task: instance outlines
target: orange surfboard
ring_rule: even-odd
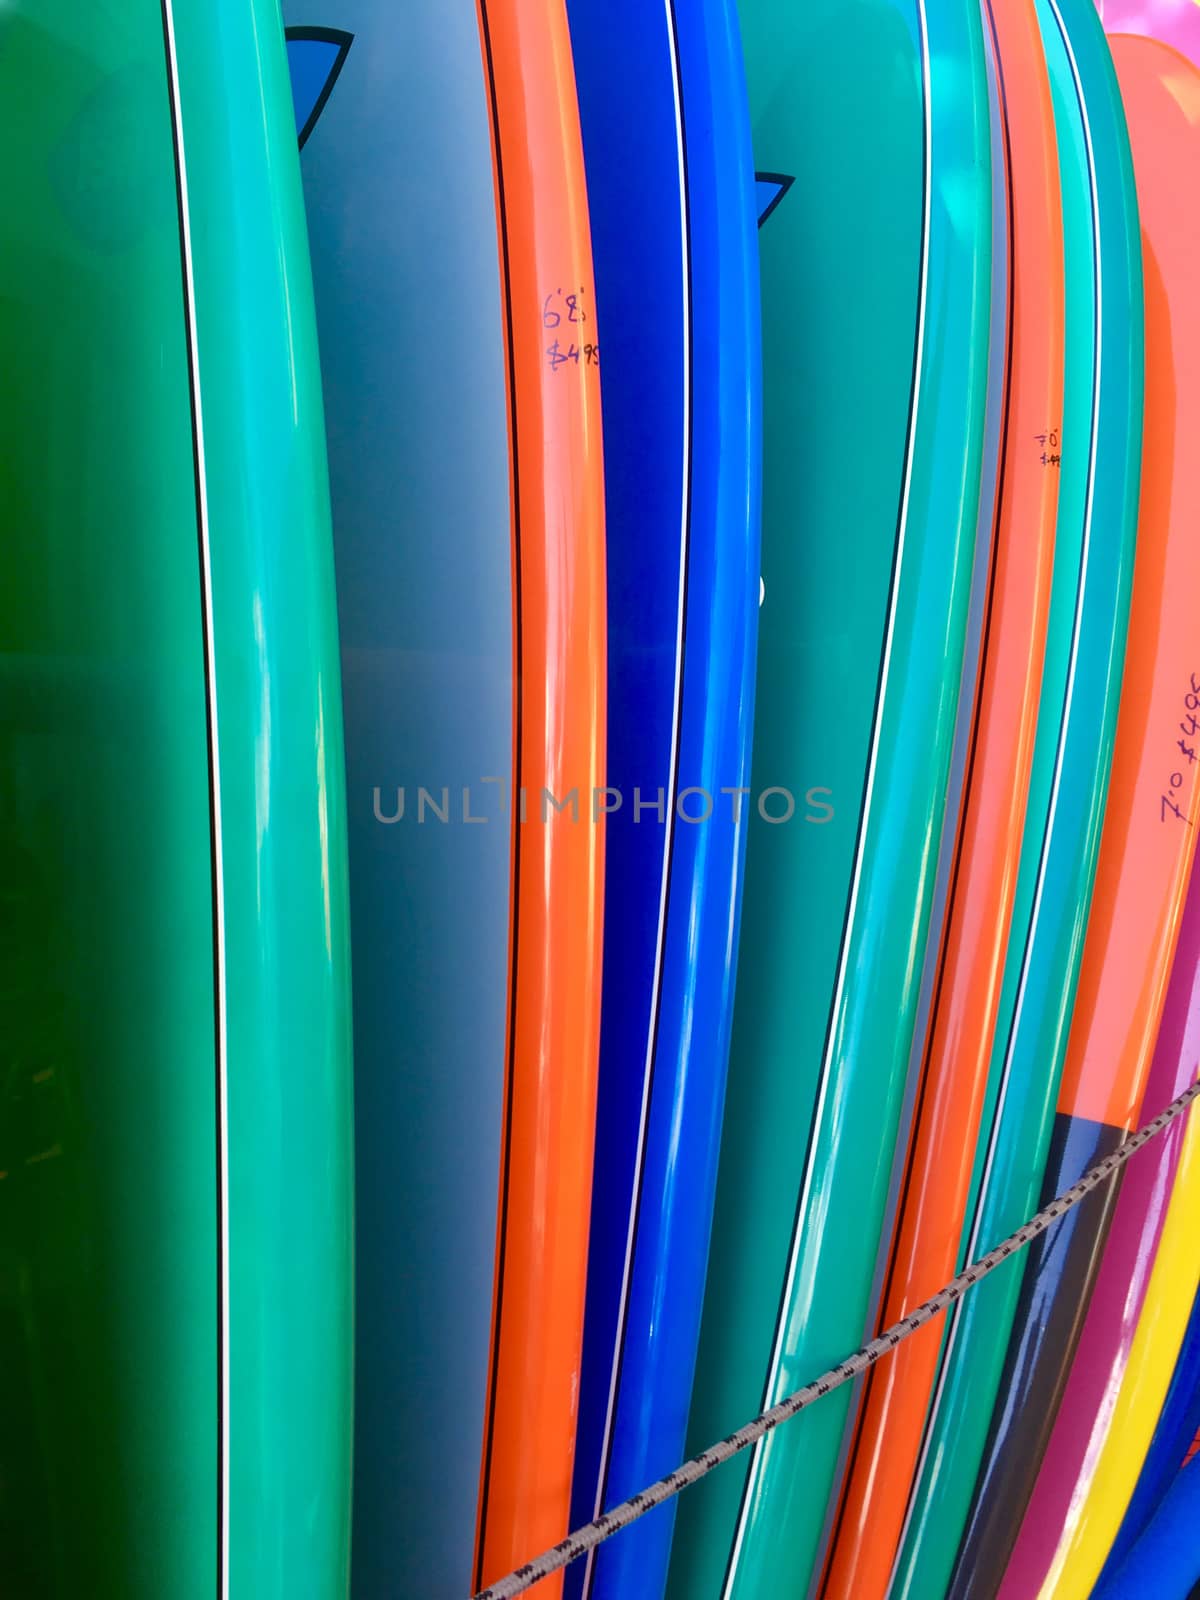
[[[1191,124],[1196,117],[1195,73],[1164,46],[1133,47],[1161,53],[1168,94],[1153,73],[1121,77],[1142,217],[1146,346],[1142,472],[1136,559],[1113,763],[1096,877],[1043,1194],[1061,1193],[1127,1138],[1139,1118],[1180,926],[1200,818],[1200,544],[1194,518],[1200,482],[1195,440],[1200,416],[1192,322],[1177,288],[1194,268],[1193,240],[1185,228],[1160,225],[1180,207],[1179,164],[1166,155],[1176,147],[1190,155]],[[1115,1181],[1030,1250],[989,1441],[958,1563],[960,1574],[1001,1573],[1008,1563],[1058,1416],[1120,1191]]]
[[[604,786],[605,568],[599,372],[584,169],[568,27],[562,0],[477,0],[486,85],[490,95],[510,419],[516,663],[510,1029],[501,1163],[493,1344],[488,1383],[475,1564],[476,1587],[498,1578],[564,1536],[568,1527],[584,1306],[599,1029],[603,874],[602,831],[592,820],[592,790]],[[562,359],[567,343],[556,334],[576,322],[578,358]],[[537,1586],[546,1597],[561,1592],[560,1576]]]
[[[933,1294],[954,1274],[990,1061],[1018,865],[1037,718],[1052,571],[1059,474],[1052,460],[1051,431],[1060,424],[1063,387],[1063,251],[1059,175],[1050,88],[1033,0],[1008,0],[986,6],[996,60],[1009,212],[1009,299],[1006,391],[991,568],[964,797],[955,846],[948,906],[894,1238],[886,1268],[879,1326],[888,1326]],[[857,1420],[821,1589],[822,1600],[882,1600],[887,1593],[936,1372],[942,1326],[936,1322],[905,1342],[869,1376]]]

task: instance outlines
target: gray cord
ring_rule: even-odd
[[[559,1544],[478,1593],[472,1600],[511,1600],[553,1572],[560,1570],[651,1510],[659,1506],[830,1392],[861,1375],[1009,1258],[1050,1227],[1052,1223],[1116,1173],[1138,1151],[1158,1135],[1200,1096],[1200,1079],[1134,1136],[1094,1165],[1078,1182],[1052,1201],[1032,1219],[957,1276],[943,1290],[838,1365],[648,1487],[564,1539]]]

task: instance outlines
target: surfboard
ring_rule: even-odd
[[[546,0],[395,9],[376,0],[332,0],[317,17],[298,1],[287,6],[329,415],[340,616],[346,668],[355,983],[358,1234],[354,1593],[366,1596],[411,1592],[458,1597],[516,1565],[566,1532],[581,1344],[598,1031],[603,819],[579,818],[601,781],[604,731],[604,566],[597,325],[570,48],[562,6]],[[442,1438],[436,1474],[424,1464],[431,1437]]]
[[[1049,0],[1038,8],[1053,96],[1063,207],[1066,285],[1064,409],[1054,572],[1041,704],[1020,866],[991,1065],[959,1253],[961,1265],[997,1243],[1037,1209],[1082,951],[1113,749],[1135,542],[1141,407],[1141,288],[1132,169],[1106,47],[1093,15]],[[981,1282],[948,1319],[890,1593],[898,1599],[944,1592],[948,1587],[1000,1378],[1020,1284],[1020,1262]]]
[[[986,406],[991,201],[986,69],[979,18],[960,8],[868,1],[795,7],[753,0],[740,8],[763,217],[760,233],[764,329],[764,481],[763,582],[747,872],[725,1123],[689,1448],[710,1443],[859,1343],[868,1316],[916,1013],[955,727],[977,522]],[[679,1508],[668,1590],[675,1595],[777,1595],[804,1589],[816,1558],[847,1411],[837,1398],[691,1492]],[[963,202],[953,227],[941,199],[950,189]]]
[[[1101,1576],[1101,1585],[1124,1562],[1159,1507],[1189,1453],[1200,1427],[1200,1297],[1195,1301],[1162,1410],[1134,1490]],[[1192,1003],[1190,1030],[1194,1036],[1200,1015]]]
[[[920,1074],[949,919],[952,882],[968,776],[996,544],[1001,440],[1007,383],[1007,353],[1009,338],[1009,271],[1008,218],[1003,156],[996,135],[999,124],[999,96],[993,53],[986,49],[991,167],[991,247],[986,396],[975,546],[957,711],[946,795],[911,1049],[876,1269],[877,1286],[883,1279],[885,1260],[893,1238],[905,1157],[911,1145]]]
[[[1200,1513],[1200,1465],[1193,1461],[1177,1474],[1156,1514],[1119,1569],[1101,1581],[1094,1592],[1099,1600],[1135,1600],[1146,1592],[1146,1573],[1154,1572],[1154,1592],[1165,1600],[1189,1600],[1200,1580],[1200,1546],[1196,1539],[1196,1523]]]
[[[351,1131],[345,835],[341,721],[328,499],[312,296],[283,36],[273,7],[257,2],[189,8],[158,0],[82,10],[57,0],[18,0],[0,16],[5,193],[0,293],[5,431],[21,444],[0,462],[0,787],[6,915],[4,1114],[0,1165],[0,1586],[8,1594],[107,1599],[342,1595],[348,1567],[351,1369]]]
[[[1183,312],[1200,233],[1177,215],[1180,173],[1200,172],[1200,148],[1177,97],[1181,63],[1169,52],[1148,82],[1131,66],[1121,87],[1133,147],[1145,266],[1146,372],[1138,538],[1126,656],[1110,785],[1095,886],[1043,1192],[1045,1202],[1069,1187],[1132,1132],[1143,1102],[1191,869],[1200,797],[1195,775],[1200,685],[1193,630],[1200,599],[1200,551],[1191,532],[1200,497],[1200,474],[1186,445],[1200,413],[1200,390],[1193,396],[1188,379],[1200,360],[1200,332]],[[961,1593],[972,1594],[1006,1566],[1054,1426],[1116,1208],[1119,1185],[1111,1183],[1028,1251],[1017,1315],[969,1522],[959,1556]],[[1110,1292],[1117,1319],[1130,1291],[1129,1279],[1114,1267]],[[1111,1365],[1115,1355],[1108,1337],[1106,1355],[1089,1344],[1088,1359]],[[1171,1071],[1161,1103],[1179,1092]]]
[[[954,848],[947,928],[937,954],[934,1005],[919,1057],[913,1139],[906,1153],[896,1227],[886,1263],[879,1324],[885,1327],[904,1316],[953,1277],[993,1041],[1034,746],[1053,561],[1063,392],[1063,275],[1061,204],[1050,88],[1032,0],[987,17],[997,64],[1000,120],[993,146],[1003,161],[998,188],[1008,230],[1007,337],[996,364],[1004,389],[1000,474],[978,686],[969,699],[969,777],[961,819],[946,830]],[[938,1358],[940,1330],[931,1328],[907,1341],[870,1377],[851,1441],[822,1594],[867,1597],[886,1593]]]
[[[434,1595],[469,1592],[490,1344],[508,1007],[512,835],[500,814],[500,785],[481,781],[511,773],[513,741],[513,593],[507,401],[488,111],[476,14],[409,7],[402,23],[374,4],[339,4],[318,11],[289,4],[285,19],[316,16],[339,27],[292,25],[288,39],[311,239],[330,450],[346,724],[354,978],[357,1179],[354,1593],[407,1592],[426,1582]],[[412,1440],[444,1431],[437,1475],[410,1471]],[[468,793],[484,825],[463,822],[462,793]],[[461,440],[470,440],[472,471],[456,470]]]
[[[1111,1421],[1085,1502],[1067,1540],[1060,1546],[1043,1590],[1062,1600],[1087,1600],[1092,1595],[1121,1520],[1129,1504],[1179,1354],[1200,1279],[1200,1236],[1194,1224],[1200,1202],[1200,1119],[1189,1112],[1181,1157],[1150,1283],[1128,1363],[1112,1405]]]
[[[572,1523],[576,1527],[669,1470],[683,1455],[710,1228],[731,1013],[746,810],[759,589],[760,371],[757,229],[748,107],[733,0],[682,7],[572,0],[568,4],[585,155],[599,313],[605,332],[602,392],[606,485],[609,705],[606,791],[596,808],[606,814],[605,941],[599,1096],[586,1325]],[[567,1572],[568,1595],[662,1594],[674,1508],[645,1520]]]
[[[1104,0],[1099,6],[1107,34],[1141,35],[1157,39],[1183,54],[1196,66],[1200,68],[1200,7],[1195,0]]]
[[[1000,1592],[1006,1600],[1038,1592],[1073,1516],[1073,1507],[1084,1502],[1091,1470],[1106,1433],[1106,1402],[1119,1388],[1142,1308],[1178,1164],[1183,1129],[1177,1122],[1126,1171],[1112,1228],[1054,1432]],[[1154,1115],[1192,1082],[1200,1049],[1200,881],[1193,871],[1145,1098],[1146,1108]],[[1197,1427],[1184,1425],[1169,1462],[1170,1474],[1176,1473]],[[1154,301],[1147,297],[1147,352],[1151,360],[1156,329]],[[1153,471],[1152,451],[1146,450],[1144,472]]]

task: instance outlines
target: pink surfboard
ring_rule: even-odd
[[[1141,35],[1157,39],[1173,47],[1200,67],[1200,4],[1195,0],[1096,0],[1107,34],[1121,33]]]

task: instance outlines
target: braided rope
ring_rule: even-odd
[[[983,1257],[966,1267],[945,1288],[842,1362],[714,1445],[569,1536],[549,1550],[478,1593],[472,1600],[512,1600],[552,1573],[560,1570],[651,1510],[664,1503],[821,1398],[860,1375],[964,1295],[971,1288],[1114,1175],[1134,1155],[1188,1109],[1200,1094],[1200,1079],[1114,1152],[1100,1160],[1078,1181]]]

